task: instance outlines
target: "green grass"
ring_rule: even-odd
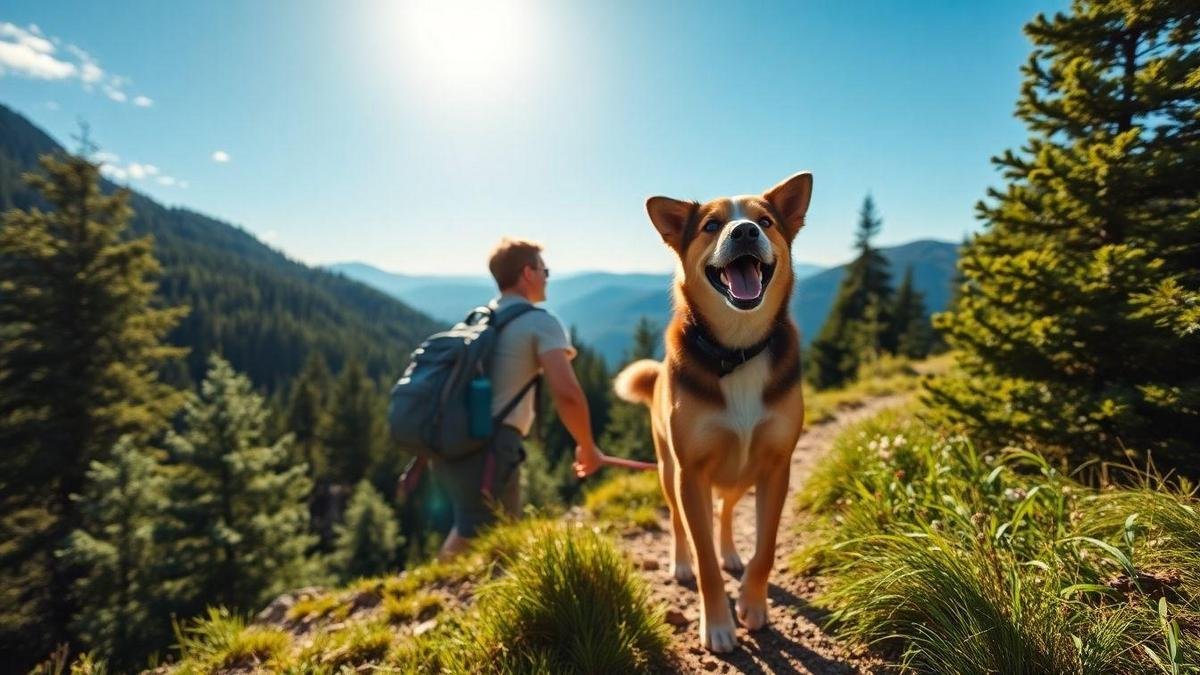
[[[651,608],[648,589],[625,558],[610,541],[589,529],[562,524],[545,524],[538,529],[534,541],[509,560],[508,574],[483,589],[472,623],[464,630],[462,648],[453,653],[450,667],[468,672],[516,673],[527,672],[591,673],[645,672],[663,669],[670,636],[660,612]]]
[[[270,670],[279,670],[283,668],[292,642],[290,634],[276,628],[246,624],[244,619],[223,609],[214,608],[209,610],[207,617],[193,622],[177,631],[178,645],[182,658],[176,672],[182,674],[205,674],[243,668],[262,668]]]
[[[944,354],[921,361],[914,361],[885,355],[878,360],[864,365],[855,381],[841,388],[818,391],[805,384],[805,421],[808,425],[822,423],[833,419],[839,410],[859,407],[868,400],[876,397],[917,391],[924,379],[947,370],[953,362],[952,354]]]
[[[178,630],[180,658],[174,673],[216,673],[242,669],[275,672],[325,674],[360,669],[392,673],[642,672],[661,669],[666,662],[669,633],[659,612],[650,605],[648,589],[610,539],[593,530],[539,517],[495,526],[480,537],[469,552],[450,563],[432,563],[395,576],[360,579],[344,587],[297,603],[287,617],[292,621],[311,616],[315,622],[295,635],[281,629],[247,623],[240,617],[218,609]],[[445,604],[461,588],[475,588],[475,603],[465,606]]]
[[[619,527],[638,527],[644,529],[659,529],[665,506],[657,472],[642,471],[635,473],[628,472],[617,474],[587,492],[583,506],[596,520]]]
[[[1148,484],[1135,488],[1089,489],[1036,454],[1013,449],[982,456],[966,438],[945,436],[913,419],[910,411],[892,411],[844,432],[798,496],[808,543],[791,561],[796,571],[820,573],[828,584],[821,601],[832,613],[832,621],[844,635],[894,654],[902,669],[960,673],[1015,672],[1106,673],[1195,672],[1200,662],[1200,524],[1196,495],[1187,485]]]

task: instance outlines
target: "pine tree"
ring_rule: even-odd
[[[893,305],[893,322],[896,332],[896,354],[912,359],[923,359],[929,354],[934,338],[929,315],[926,308],[923,294],[916,290],[913,281],[913,269],[910,264],[906,269],[901,285],[897,288]]]
[[[823,389],[841,385],[854,378],[862,362],[877,359],[881,351],[895,352],[897,338],[891,315],[891,286],[887,259],[871,243],[882,227],[882,221],[876,213],[873,199],[868,195],[864,200],[857,229],[855,247],[860,253],[847,267],[829,315],[809,350],[809,379],[816,386]]]
[[[1019,153],[1010,150],[993,160],[1009,183],[976,207],[986,229],[965,246],[959,265],[965,281],[957,307],[937,320],[960,353],[961,374],[934,383],[929,397],[948,421],[962,424],[981,439],[998,444],[1026,443],[1083,456],[1127,457],[1129,453],[1152,452],[1159,461],[1200,471],[1200,324],[1195,307],[1200,300],[1200,58],[1200,4],[1165,0],[1137,3],[1077,0],[1069,13],[1036,17],[1025,29],[1035,46],[1024,72],[1018,115],[1029,128],[1030,141]]]
[[[383,462],[387,438],[384,420],[385,397],[378,392],[375,385],[369,378],[359,360],[351,359],[346,364],[335,385],[329,416],[329,430],[325,440],[329,455],[329,478],[331,482],[350,487],[365,477],[373,480],[380,491],[389,490],[394,484],[396,467],[391,467],[392,485],[388,485],[386,480],[374,481],[378,476]]]
[[[70,640],[69,624],[75,610],[70,592],[79,571],[52,554],[81,522],[73,496],[83,491],[86,472],[91,461],[106,461],[118,438],[128,434],[143,440],[161,431],[181,403],[181,393],[159,380],[158,371],[185,351],[165,345],[165,337],[187,309],[154,309],[152,299],[160,270],[150,238],[128,239],[125,231],[131,215],[125,190],[107,196],[100,192],[98,166],[78,156],[42,157],[42,174],[28,174],[25,179],[50,208],[7,211],[0,227],[0,449],[0,587],[6,600],[0,607],[0,652],[12,655],[14,666],[47,653],[53,645]]]
[[[644,405],[630,403],[617,399],[610,386],[611,418],[600,442],[601,447],[607,454],[653,462],[655,455],[649,415]],[[632,346],[625,364],[642,359],[654,359],[658,353],[662,337],[662,330],[646,317],[642,317],[635,328]]]
[[[328,426],[328,415],[327,406],[331,391],[332,380],[324,360],[318,351],[312,350],[298,378],[293,384],[286,406],[285,422],[287,430],[293,434],[297,458],[308,466],[310,479],[316,481],[328,471],[327,449],[322,438]]]
[[[307,555],[317,539],[308,533],[307,501],[311,487],[304,464],[291,463],[290,436],[271,443],[263,436],[266,412],[262,398],[253,392],[248,379],[215,354],[199,394],[186,404],[182,433],[169,437],[171,462],[166,468],[166,489],[170,504],[159,536],[170,551],[162,560],[167,592],[179,615],[195,615],[207,605],[222,605],[233,608],[254,608],[281,591],[309,582],[315,571]]]
[[[87,474],[87,488],[79,500],[83,526],[71,534],[61,555],[87,572],[75,582],[75,593],[79,609],[74,621],[74,631],[89,651],[119,669],[131,669],[142,664],[147,655],[170,644],[171,630],[162,602],[156,570],[164,552],[154,539],[154,527],[158,516],[167,506],[158,464],[151,451],[135,444],[130,437],[124,437],[115,446],[108,462],[93,462]]]
[[[358,578],[383,574],[396,567],[396,555],[403,543],[398,534],[398,526],[391,508],[369,481],[363,479],[356,486],[346,511],[345,522],[337,527],[337,538],[334,566],[342,581],[346,582]]]

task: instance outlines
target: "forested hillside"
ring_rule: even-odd
[[[128,233],[131,237],[154,235],[155,256],[165,268],[158,293],[166,306],[190,306],[191,312],[169,336],[170,343],[191,348],[179,380],[198,382],[204,374],[209,353],[220,352],[259,388],[274,392],[299,373],[309,352],[316,349],[336,373],[348,357],[358,356],[373,379],[395,376],[403,367],[413,346],[438,327],[432,320],[386,294],[345,277],[298,263],[259,241],[245,230],[187,209],[165,207],[135,191],[129,201],[134,213]],[[63,151],[61,145],[20,115],[0,104],[0,212],[40,204],[19,176],[36,168],[38,155]],[[102,180],[102,189],[109,193],[118,186]]]

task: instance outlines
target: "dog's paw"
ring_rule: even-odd
[[[739,622],[748,629],[752,631],[760,629],[768,624],[768,609],[765,601],[750,600],[740,596],[736,604],[736,611]]]
[[[721,568],[725,571],[731,574],[740,576],[744,571],[744,565],[739,555],[735,551],[730,553],[722,554],[722,561]]]
[[[677,582],[684,584],[695,582],[695,575],[689,562],[673,562],[671,566],[671,571],[672,575]]]
[[[703,648],[715,653],[727,653],[733,651],[737,646],[737,639],[735,627],[731,619],[720,623],[709,623],[701,619],[700,636]]]

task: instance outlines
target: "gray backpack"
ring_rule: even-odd
[[[392,438],[403,449],[421,458],[458,459],[483,450],[489,438],[471,434],[472,421],[468,401],[472,381],[490,376],[492,358],[498,336],[503,327],[526,312],[541,309],[529,304],[521,303],[497,313],[490,307],[478,307],[452,329],[429,336],[412,354],[409,365],[391,390],[388,417]],[[491,421],[493,426],[505,418],[537,381],[536,375]],[[486,414],[490,415],[490,388],[486,403]]]

